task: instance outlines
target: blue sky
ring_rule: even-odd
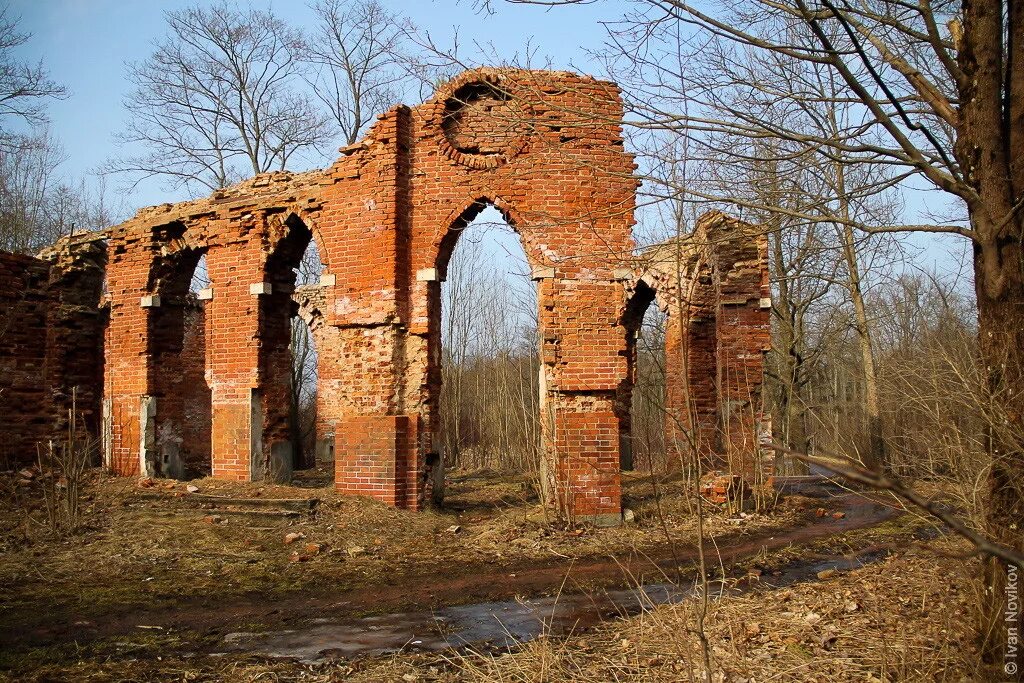
[[[20,51],[22,57],[33,62],[41,58],[55,80],[69,88],[69,98],[50,103],[51,131],[64,147],[68,157],[61,170],[71,182],[88,175],[110,157],[127,153],[115,141],[115,135],[123,126],[125,113],[121,102],[130,87],[125,78],[125,63],[144,59],[151,53],[152,43],[164,34],[164,12],[193,5],[195,0],[9,0],[11,14],[21,17],[20,29],[33,35]],[[619,18],[631,3],[610,1],[556,8],[511,4],[495,0],[496,14],[487,14],[474,9],[473,0],[381,0],[410,18],[421,31],[428,32],[438,45],[449,45],[457,31],[462,54],[470,61],[480,61],[475,44],[506,59],[523,56],[529,45],[532,49],[531,63],[586,72],[599,73],[601,68],[590,60],[586,51],[600,46],[606,34],[600,22]],[[121,178],[107,183],[108,203],[121,204],[129,215],[138,207],[187,198],[183,191],[168,192],[157,179],[146,181],[129,191]],[[950,251],[963,253],[966,241],[920,234],[909,241],[921,248],[915,259],[927,268],[936,265],[948,272],[958,270]],[[312,28],[314,16],[304,0],[252,0],[251,5],[270,9],[297,28]],[[319,158],[307,158],[291,166],[293,170],[330,164],[337,148],[329,144]],[[911,213],[943,198],[913,193],[907,197]]]
[[[164,12],[193,5],[195,0],[14,0],[10,2],[11,14],[21,17],[20,28],[33,36],[19,51],[26,60],[42,59],[54,79],[69,88],[70,98],[50,104],[51,129],[69,154],[62,173],[76,179],[91,172],[108,158],[122,153],[114,137],[125,121],[122,100],[130,88],[125,79],[125,63],[144,59],[151,51],[152,43],[164,34]],[[586,56],[586,48],[598,47],[605,33],[598,20],[613,18],[622,12],[619,3],[546,9],[541,7],[502,4],[496,14],[489,15],[475,10],[470,0],[382,0],[385,4],[407,15],[422,31],[428,31],[439,45],[448,45],[457,29],[461,46],[470,54],[474,42],[494,45],[497,55],[523,54],[528,43],[536,46],[538,60],[551,59],[555,67],[596,71]],[[313,16],[305,1],[252,2],[252,6],[268,8],[297,28],[312,28]],[[185,198],[165,191],[157,181],[149,181],[124,197],[129,209]],[[304,165],[323,165],[332,161],[336,150],[331,146],[319,160],[309,159]],[[116,193],[123,183],[110,181],[107,192]]]

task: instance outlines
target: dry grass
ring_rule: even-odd
[[[713,651],[714,683],[766,681],[931,681],[998,680],[973,666],[976,659],[969,623],[973,566],[955,555],[965,549],[957,542],[943,540],[914,545],[882,561],[826,580],[714,600],[706,627]],[[94,657],[81,663],[37,668],[25,681],[304,681],[315,683],[334,681],[542,682],[561,681],[699,681],[701,656],[693,629],[695,603],[662,606],[628,620],[608,622],[590,632],[567,638],[542,638],[524,645],[519,651],[497,655],[443,655],[409,654],[309,665],[236,656],[222,658],[154,657]]]
[[[189,508],[183,482],[169,482],[152,489],[140,489],[136,481],[92,472],[83,488],[83,533],[54,542],[24,512],[37,500],[30,487],[19,487],[19,504],[9,500],[0,512],[0,624],[26,626],[63,617],[81,619],[134,606],[174,605],[190,598],[214,601],[251,593],[272,597],[312,590],[334,591],[444,572],[472,572],[474,567],[573,559],[652,550],[666,541],[655,519],[650,483],[641,477],[626,479],[627,503],[639,512],[637,523],[623,528],[603,529],[546,524],[523,479],[486,473],[454,477],[449,492],[450,509],[419,514],[402,511],[365,499],[340,496],[328,488],[242,484],[205,480],[195,481],[202,493],[269,498],[315,496],[323,500],[314,515],[287,522],[250,521],[225,515],[219,523],[205,523],[204,516],[218,511]],[[682,545],[695,541],[695,520],[687,512],[682,485],[668,481],[660,485],[671,534]],[[793,524],[802,512],[788,505],[771,515],[756,515],[745,521],[741,532],[720,515],[710,517],[710,534],[720,536],[758,531]],[[321,551],[298,563],[291,557],[307,543],[321,544]],[[284,535],[294,532],[305,534],[301,542],[285,546]]]
[[[927,548],[916,547],[907,552],[829,580],[803,584],[788,589],[723,598],[712,603],[706,626],[714,661],[712,681],[938,681],[989,680],[985,672],[974,669],[977,658],[970,627],[972,589],[968,563],[959,558],[936,554]],[[453,679],[471,681],[701,681],[699,642],[694,633],[696,602],[660,607],[623,623],[610,624],[583,637],[566,640],[543,639],[527,644],[521,652],[495,657],[461,657]],[[945,540],[934,545],[944,552],[964,551],[962,546]]]

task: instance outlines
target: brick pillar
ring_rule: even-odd
[[[122,235],[111,237],[108,251],[112,256],[108,268],[107,284],[110,301],[110,321],[106,337],[104,390],[105,418],[104,432],[108,437],[105,446],[105,465],[116,474],[129,476],[141,474],[147,455],[144,451],[147,442],[152,449],[156,433],[145,431],[156,427],[143,413],[143,407],[150,404],[149,396],[155,373],[155,365],[149,353],[149,321],[155,302],[148,290],[148,280],[154,256],[148,244],[135,242],[129,250]]]
[[[763,374],[763,357],[761,337],[763,316],[756,299],[748,303],[726,303],[719,306],[718,329],[719,398],[721,405],[722,452],[729,464],[729,471],[739,473],[751,484],[761,481],[762,474],[758,468],[759,452],[758,436],[761,414],[761,386]]]
[[[374,129],[378,143],[371,161],[354,173],[338,165],[339,183],[325,190],[324,208],[318,223],[328,242],[329,276],[326,323],[336,328],[333,368],[325,369],[320,385],[327,384],[333,405],[327,418],[335,424],[335,486],[342,493],[370,496],[401,508],[420,509],[422,485],[418,447],[421,419],[408,394],[407,375],[409,366],[424,360],[406,356],[409,344],[410,220],[415,208],[409,199],[411,113],[407,107],[399,106],[381,116]]]
[[[705,466],[715,466],[707,461],[717,449],[718,411],[716,342],[716,327],[714,315],[708,315],[708,307],[697,305],[695,301],[684,303],[682,311],[676,304],[672,306],[666,322],[665,339],[666,401],[666,450],[670,468],[682,468],[692,461],[694,447]],[[680,313],[684,319],[680,326]]]
[[[570,519],[611,526],[621,522],[620,417],[617,412],[619,385],[628,378],[626,338],[621,334],[617,313],[621,307],[622,286],[613,281],[543,278],[539,283],[541,354],[542,370],[545,374],[542,384],[542,429],[548,482],[560,513]]]
[[[712,244],[715,267],[716,306],[717,374],[721,452],[729,471],[740,474],[753,485],[764,481],[771,475],[764,469],[768,463],[760,453],[759,438],[763,416],[762,391],[765,353],[770,345],[770,293],[767,265],[767,241],[763,232],[752,226],[718,214],[709,219],[708,235]]]
[[[415,458],[417,437],[417,415],[362,415],[347,418],[340,424],[336,437],[336,454],[344,454],[344,457],[336,457],[336,486],[340,492],[355,495],[365,495],[398,507],[417,509],[416,494],[417,480],[409,478],[409,472],[416,470],[408,461],[410,455]]]
[[[621,523],[619,428],[619,418],[612,409],[612,401],[608,400],[603,407],[608,410],[575,410],[569,405],[564,405],[554,412],[555,444],[557,451],[556,484],[561,505],[568,518],[577,521],[588,521],[601,526],[612,526]]]
[[[266,472],[262,441],[263,415],[263,398],[260,392],[259,375],[260,355],[259,350],[260,296],[265,296],[260,249],[243,240],[211,248],[207,255],[207,265],[214,296],[207,304],[207,371],[212,392],[212,473],[215,478],[244,481],[262,480]]]

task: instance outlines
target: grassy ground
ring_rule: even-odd
[[[85,493],[84,532],[55,540],[39,522],[39,496],[33,485],[8,487],[9,499],[0,512],[0,627],[28,628],[55,619],[87,621],[110,612],[177,604],[192,599],[210,601],[255,594],[266,598],[327,589],[337,592],[361,586],[394,585],[407,577],[477,571],[480,566],[525,565],[654,550],[665,543],[665,528],[680,544],[693,540],[695,524],[679,482],[661,481],[664,529],[655,508],[650,482],[645,477],[626,477],[626,501],[638,513],[637,523],[608,530],[546,523],[525,479],[482,472],[453,477],[445,510],[414,513],[397,510],[367,499],[339,496],[329,488],[316,488],[300,480],[300,486],[262,486],[205,480],[189,482],[204,494],[274,498],[317,497],[322,501],[311,516],[280,522],[232,516],[223,511],[192,506],[184,482],[161,482],[144,489],[133,479],[111,477],[93,472]],[[708,521],[712,535],[747,534],[793,524],[801,514],[797,506],[783,506],[769,514],[748,517],[740,529],[719,514]],[[301,534],[303,538],[285,544],[287,534]]]
[[[591,558],[665,553],[666,530],[679,546],[694,542],[696,519],[682,481],[659,480],[660,506],[656,504],[650,479],[626,475],[625,504],[638,513],[635,524],[612,529],[546,523],[525,479],[478,472],[452,477],[446,509],[419,514],[399,511],[366,500],[336,496],[315,474],[295,486],[257,486],[201,480],[190,483],[204,494],[274,498],[319,497],[316,513],[286,522],[255,521],[196,506],[181,482],[141,488],[136,481],[93,473],[86,489],[85,531],[55,540],[39,522],[37,485],[10,484],[0,520],[0,631],[21,636],[21,643],[0,656],[0,680],[187,681],[642,680],[686,680],[702,667],[692,603],[661,608],[624,622],[612,622],[574,638],[543,638],[507,655],[399,655],[309,665],[241,656],[207,657],[222,634],[218,629],[184,628],[170,632],[140,624],[78,642],[65,636],[33,648],[33,634],[60,625],[74,633],[140,610],[181,610],[190,605],[219,605],[254,596],[267,607],[301,596],[370,589],[370,594],[395,595],[387,609],[404,608],[412,584],[421,579],[442,586],[462,575],[530,565],[562,567]],[[871,680],[956,680],[955,675],[970,675],[966,620],[948,617],[964,613],[969,596],[962,563],[908,542],[921,523],[908,515],[886,524],[747,560],[752,577],[807,555],[841,553],[878,545],[910,546],[908,551],[844,577],[762,594],[725,598],[712,604],[707,623],[714,671],[728,674],[714,680]],[[820,503],[793,496],[770,512],[738,520],[716,512],[705,521],[713,540],[763,536],[806,521]],[[236,623],[234,629],[268,628],[268,624]],[[445,603],[459,602],[459,594],[438,596]],[[286,534],[305,536],[285,544]]]
[[[921,526],[906,518],[868,531],[857,531],[810,548],[810,553],[896,542],[901,549],[875,564],[776,590],[770,589],[771,571],[751,572],[752,593],[712,600],[703,620],[714,682],[741,681],[999,681],[998,672],[978,669],[970,626],[974,564],[963,559],[964,545],[949,540],[911,541],[908,534]],[[333,661],[310,665],[242,655],[210,657],[187,653],[193,634],[166,636],[144,631],[130,638],[111,639],[81,649],[70,646],[25,656],[8,668],[10,680],[43,681],[363,681],[514,682],[581,681],[698,681],[705,664],[698,633],[699,601],[662,606],[627,620],[610,621],[592,630],[565,638],[543,637],[509,653],[404,654]],[[783,553],[755,563],[763,568],[791,560]]]

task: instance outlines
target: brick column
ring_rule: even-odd
[[[716,325],[713,306],[703,305],[712,293],[709,289],[697,294],[694,301],[684,302],[682,309],[673,303],[666,323],[665,337],[666,405],[666,447],[669,466],[681,468],[691,461],[694,447],[705,466],[715,466],[708,461],[717,449],[718,413],[716,340]]]
[[[110,320],[106,339],[104,375],[104,432],[108,437],[104,448],[105,465],[115,473],[126,477],[144,473],[143,463],[154,458],[152,451],[155,445],[155,422],[143,413],[143,407],[151,408],[150,392],[155,379],[155,366],[149,352],[149,325],[154,303],[159,303],[148,290],[148,279],[154,258],[151,235],[146,235],[147,242],[135,235],[130,241],[122,233],[111,236],[109,252],[112,256],[108,266],[107,283],[110,306]]]
[[[419,510],[421,495],[420,464],[417,447],[421,418],[409,405],[406,371],[414,361],[406,357],[409,344],[410,217],[414,209],[409,198],[409,143],[410,109],[401,105],[381,116],[374,129],[376,143],[372,157],[362,161],[350,156],[335,167],[337,183],[324,191],[324,207],[318,224],[328,244],[330,266],[325,293],[328,311],[325,322],[338,330],[330,336],[336,345],[321,381],[331,397],[330,414],[324,417],[335,424],[335,487],[342,493],[370,496],[399,507]],[[361,165],[350,169],[349,164],[358,161]]]
[[[251,247],[246,239],[210,248],[207,257],[207,266],[213,290],[213,299],[207,303],[207,371],[212,392],[212,471],[215,478],[244,481],[263,479],[266,467],[262,447],[263,403],[259,382],[259,296],[265,296],[260,249],[256,246]]]
[[[545,456],[548,460],[548,475],[555,503],[566,518],[612,526],[621,522],[620,419],[616,412],[619,384],[628,377],[626,339],[620,332],[617,313],[621,308],[622,286],[614,281],[543,278],[539,283],[541,358],[545,378],[542,388],[542,416]]]
[[[718,214],[709,219],[708,234],[712,243],[715,266],[716,305],[717,373],[721,453],[727,462],[729,471],[740,474],[751,484],[760,483],[770,476],[760,450],[759,434],[763,417],[762,392],[764,356],[770,345],[770,292],[767,267],[767,243],[765,235],[755,227]]]

